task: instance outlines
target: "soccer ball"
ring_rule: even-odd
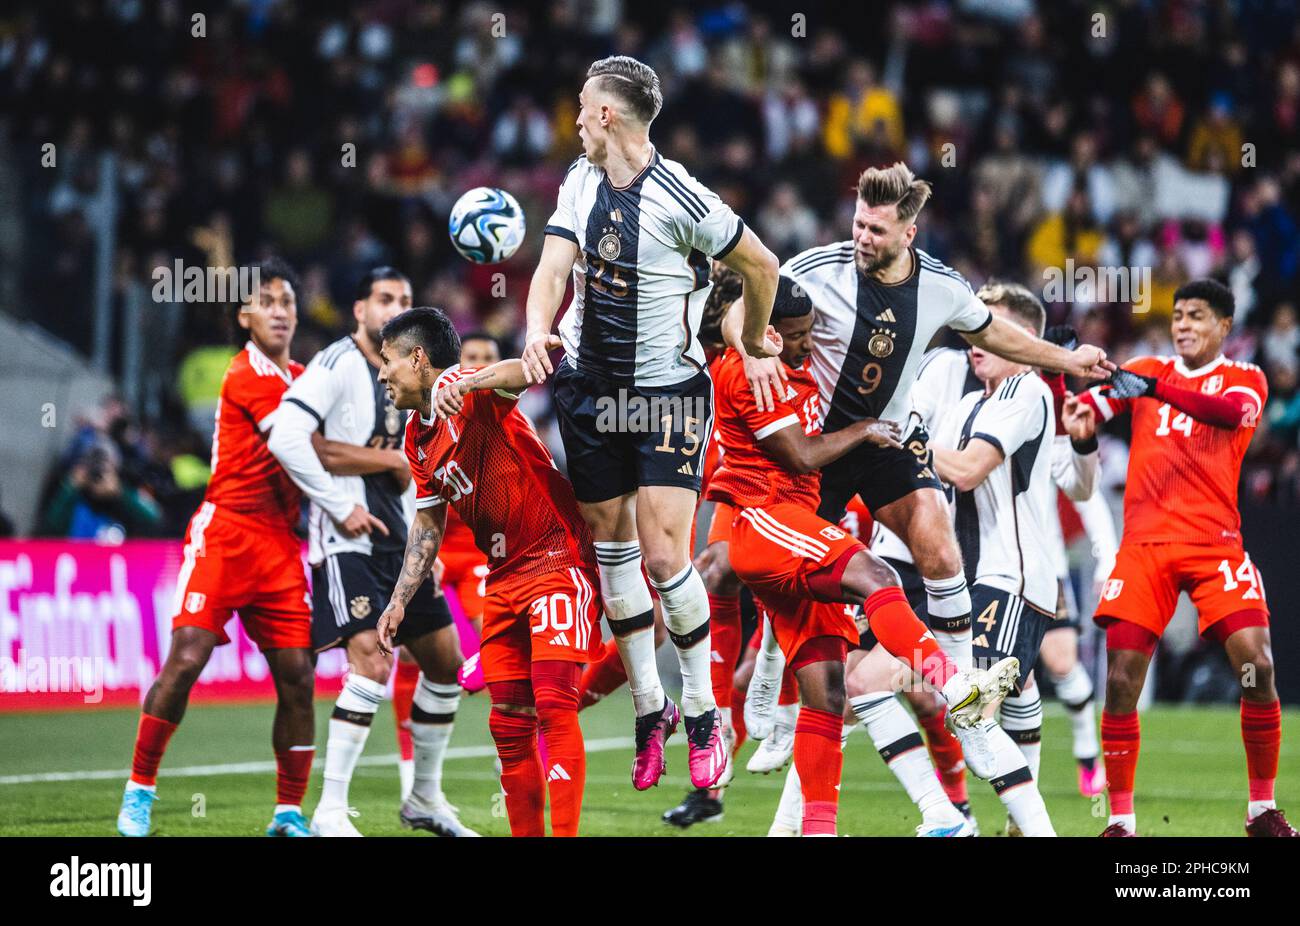
[[[496,188],[478,187],[463,194],[454,205],[449,220],[449,234],[454,247],[466,259],[479,264],[494,264],[510,258],[523,243],[525,232],[525,215],[518,202],[510,193]]]

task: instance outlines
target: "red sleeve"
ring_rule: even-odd
[[[416,486],[416,508],[431,507],[444,501],[434,485],[432,475],[427,460],[421,460],[416,439],[420,425],[417,412],[412,412],[408,421],[405,434],[404,449],[413,480]]]
[[[1230,430],[1256,427],[1267,395],[1267,383],[1260,370],[1244,370],[1242,375],[1232,377],[1233,382],[1218,395],[1173,386],[1163,381],[1157,381],[1154,397],[1161,402],[1165,402],[1196,420],[1217,427]]]

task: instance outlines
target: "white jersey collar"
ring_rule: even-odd
[[[1226,355],[1220,354],[1214,360],[1195,370],[1188,370],[1181,356],[1175,359],[1175,371],[1187,378],[1197,378],[1211,371],[1223,363],[1227,361]]]
[[[261,360],[287,383],[291,385],[293,381],[292,376],[290,372],[282,368],[272,359],[257,347],[253,340],[249,339],[246,343],[245,348],[251,355]]]

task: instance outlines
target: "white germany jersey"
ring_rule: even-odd
[[[935,436],[938,445],[961,450],[974,440],[984,440],[1000,450],[1003,459],[973,491],[957,493],[955,504],[955,528],[969,582],[986,585],[1016,594],[1044,612],[1055,614],[1057,601],[1057,569],[1051,549],[1055,539],[1049,521],[1058,517],[1057,488],[1051,471],[1056,418],[1050,389],[1037,373],[1029,372],[1008,378],[989,396],[981,390],[967,394],[947,421],[943,437]]]
[[[683,382],[704,369],[704,354],[696,335],[709,288],[710,258],[723,258],[738,244],[745,226],[731,209],[676,162],[661,158],[656,150],[645,168],[624,188],[613,187],[604,170],[580,156],[570,167],[559,191],[557,207],[544,231],[577,243],[579,253],[573,269],[574,296],[558,328],[568,360],[583,372],[623,385],[657,387]]]
[[[983,385],[974,375],[968,351],[948,348],[938,348],[927,353],[923,359],[912,394],[914,410],[918,413],[933,437],[938,436],[943,446],[956,444],[964,418],[957,417],[963,397],[973,392],[983,393]],[[1053,483],[1073,501],[1084,502],[1094,497],[1098,464],[1097,451],[1082,455],[1075,451],[1068,435],[1055,435],[1052,440],[1050,462]],[[904,562],[912,562],[911,553],[899,537],[877,521],[873,534],[871,550],[879,556]],[[1053,509],[1047,523],[1052,536],[1047,552],[1059,577],[1065,572],[1065,550],[1057,511]]]
[[[833,432],[867,417],[903,421],[911,408],[910,393],[922,359],[934,335],[945,325],[965,334],[981,331],[993,318],[962,276],[919,249],[911,248],[912,272],[906,280],[887,286],[861,273],[855,264],[852,240],[805,251],[785,263],[780,272],[791,277],[807,292],[815,308],[812,367],[828,411],[824,431]]]
[[[378,473],[361,476],[335,476],[325,470],[311,444],[311,434],[319,430],[329,440],[387,450],[401,450],[406,416],[394,406],[377,379],[377,369],[371,365],[350,335],[321,350],[284,394],[270,441],[270,450],[311,501],[309,525],[309,562],[319,564],[325,556],[345,552],[363,553],[403,551],[414,510],[414,485],[403,491],[389,473]],[[352,539],[339,532],[336,522],[345,519],[357,503],[386,524],[388,536],[376,530]]]

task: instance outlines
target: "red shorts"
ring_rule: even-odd
[[[531,679],[531,662],[551,660],[585,663],[597,658],[603,653],[599,624],[601,612],[596,571],[571,567],[564,570],[490,587],[484,603],[480,657],[485,679],[488,683]]]
[[[485,584],[489,569],[486,557],[478,550],[466,551],[440,551],[439,556],[444,566],[443,584],[450,587],[454,590],[464,612],[469,618],[477,618],[482,614],[486,595]]]
[[[1230,616],[1244,612],[1257,612],[1257,618],[1241,625],[1267,626],[1268,612],[1262,578],[1241,545],[1217,545],[1166,543],[1133,543],[1121,545],[1114,568],[1103,586],[1094,621],[1103,627],[1116,619],[1135,624],[1158,636],[1162,634],[1173,615],[1180,591],[1186,591],[1199,611],[1199,633],[1212,635],[1212,626]]]
[[[730,557],[735,573],[767,607],[776,638],[787,660],[792,662],[804,644],[815,637],[841,637],[856,647],[859,637],[854,619],[855,607],[834,600],[818,589],[825,583],[810,586],[808,577],[820,572],[823,578],[835,576],[864,545],[842,529],[797,504],[779,504],[758,508],[739,509],[731,527]]]
[[[189,522],[185,538],[184,559],[177,582],[172,621],[173,628],[191,626],[213,631],[219,638],[219,645],[231,641],[224,628],[236,610],[246,631],[260,650],[300,648],[311,649],[311,601],[298,537],[290,531],[270,531],[257,517],[225,510],[205,501]]]

